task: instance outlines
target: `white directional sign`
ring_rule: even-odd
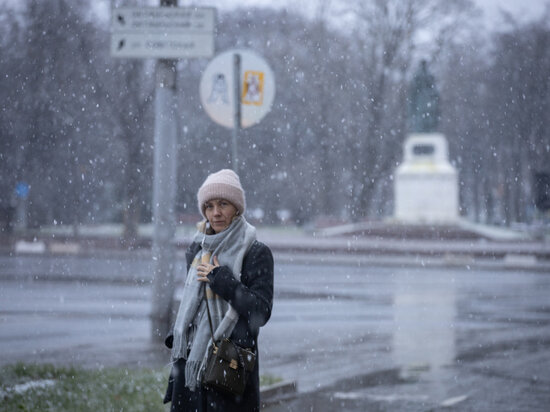
[[[115,57],[158,58],[177,58],[212,57],[214,52],[215,8],[190,7],[186,8],[171,7],[145,8],[129,7],[125,8],[112,9],[112,16],[111,55]]]
[[[207,113],[215,122],[229,128],[234,128],[234,112],[235,102],[234,91],[233,56],[238,53],[241,57],[240,90],[241,102],[241,126],[245,128],[256,124],[270,111],[275,95],[275,81],[273,73],[267,62],[260,56],[250,50],[242,49],[232,49],[218,55],[209,63],[202,75],[200,85],[200,94],[201,102]]]
[[[212,56],[214,47],[211,35],[194,34],[190,35],[154,33],[143,34],[135,33],[113,33],[111,37],[111,53],[114,57],[127,58],[169,58],[173,59],[182,58],[194,58],[203,57],[207,58]]]

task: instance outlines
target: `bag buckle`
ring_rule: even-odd
[[[236,370],[238,368],[238,364],[236,360],[234,359],[232,359],[229,365],[230,368],[231,366],[231,368]]]

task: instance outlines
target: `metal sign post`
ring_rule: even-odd
[[[214,50],[214,30],[215,8],[177,8],[177,0],[160,0],[161,8],[122,8],[113,10],[112,19],[111,53],[113,57],[128,58],[158,58],[156,69],[154,144],[153,219],[154,226],[152,251],[154,263],[151,320],[151,333],[154,340],[163,340],[171,325],[173,312],[175,245],[173,241],[175,233],[175,209],[177,173],[177,155],[178,117],[176,80],[177,76],[177,58],[204,57],[212,57]]]
[[[151,318],[151,335],[153,340],[161,341],[169,331],[173,308],[174,271],[175,249],[173,242],[175,231],[175,220],[174,211],[176,195],[177,169],[176,154],[177,144],[177,119],[175,113],[177,86],[176,88],[177,60],[160,59],[157,63],[156,70],[154,139],[153,213],[153,221],[154,229],[153,233],[152,252],[154,267]],[[161,0],[161,6],[177,6],[177,0]]]
[[[240,54],[236,53],[233,56],[233,69],[234,91],[234,121],[232,139],[232,162],[233,170],[238,174],[239,165],[238,160],[238,137],[241,126],[241,86],[240,82],[241,62],[241,58]]]

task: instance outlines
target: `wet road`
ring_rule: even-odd
[[[336,410],[373,411],[420,411],[445,409],[485,411],[547,411],[550,400],[550,278],[547,274],[512,271],[496,272],[448,269],[328,267],[293,268],[280,274],[278,285],[279,305],[261,340],[265,353],[264,370],[273,370],[275,374],[297,379],[300,389],[309,393],[270,407],[270,411]]]
[[[475,270],[408,267],[359,267],[355,265],[300,265],[287,263],[276,266],[276,298],[272,318],[260,335],[260,358],[262,373],[297,381],[299,395],[267,406],[269,411],[395,410],[420,411],[445,409],[487,411],[546,411],[550,398],[550,275],[541,272]],[[0,280],[0,365],[18,360],[65,363],[81,363],[90,367],[116,365],[163,365],[169,354],[149,341],[150,289],[147,282],[111,283],[92,281],[93,267],[100,268],[107,279],[111,269],[115,273],[125,263],[79,260],[75,262],[42,263],[47,272],[76,265],[89,275],[74,281]],[[146,271],[149,266],[134,260],[133,265]],[[17,271],[25,272],[24,260],[19,260]]]

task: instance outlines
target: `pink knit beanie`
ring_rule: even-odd
[[[227,169],[223,169],[215,173],[210,174],[199,189],[197,194],[199,211],[206,219],[205,210],[205,203],[213,199],[225,199],[232,203],[237,209],[240,215],[244,214],[246,205],[245,200],[245,195],[238,176],[233,170]]]

